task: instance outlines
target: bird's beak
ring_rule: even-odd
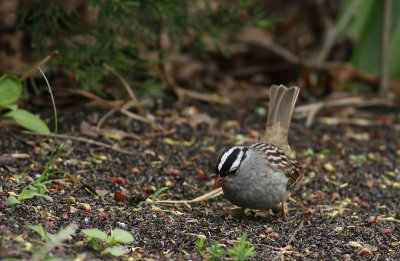
[[[219,186],[220,188],[222,184],[226,182],[226,179],[222,177],[218,176],[217,176],[214,183],[214,186],[218,188]]]

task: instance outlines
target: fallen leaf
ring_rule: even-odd
[[[360,255],[371,255],[372,254],[371,250],[367,248],[365,248],[361,249],[358,253]]]
[[[308,208],[308,209],[301,213],[301,215],[305,216],[309,216],[314,214],[315,212],[315,210],[310,208]]]
[[[74,203],[75,202],[75,198],[71,196],[67,196],[69,197],[65,197],[64,200],[66,200],[71,203]]]
[[[339,193],[335,192],[333,192],[331,196],[331,200],[335,200],[340,199],[340,197]]]
[[[139,168],[135,167],[134,167],[129,170],[129,174],[140,174],[141,172]]]
[[[378,220],[374,217],[376,216],[370,216],[363,222],[370,224],[375,224],[379,223]]]
[[[98,195],[102,197],[106,195],[106,194],[110,192],[107,190],[103,190],[97,189],[95,190]]]
[[[368,209],[370,208],[370,204],[366,202],[361,202],[360,206],[363,208]]]
[[[329,163],[326,163],[323,165],[324,169],[328,171],[329,172],[333,172],[335,171],[335,167],[331,164],[333,163],[327,162]]]
[[[110,180],[111,182],[123,185],[127,183],[127,182],[124,178],[120,177],[110,177]]]
[[[335,231],[338,233],[342,233],[343,229],[343,227],[335,227]]]
[[[200,169],[196,167],[195,170],[196,173],[201,176],[204,176],[205,174],[204,170]]]
[[[360,244],[363,242],[350,241],[348,244],[353,247],[363,248],[364,247]]]
[[[90,204],[86,203],[78,203],[78,206],[85,210],[86,211],[90,211],[91,209],[91,208]]]
[[[326,196],[327,195],[323,192],[319,190],[319,191],[314,192],[315,196],[319,198],[324,199]]]
[[[126,197],[126,194],[123,192],[116,192],[114,195],[114,199],[119,202],[123,202]]]
[[[385,228],[381,230],[381,233],[386,236],[388,237],[392,237],[393,236],[390,229]]]

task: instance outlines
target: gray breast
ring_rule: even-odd
[[[237,174],[232,176],[227,177],[227,182],[224,183],[222,187],[226,198],[235,205],[246,208],[259,209],[265,209],[272,208],[285,199],[286,195],[286,186],[288,179],[284,173],[275,171],[268,167],[264,154],[256,150],[250,148],[248,152],[249,153],[245,160],[243,161]]]

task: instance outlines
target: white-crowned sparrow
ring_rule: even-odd
[[[267,124],[265,133],[260,142],[252,145],[248,147],[244,146],[236,146],[225,150],[219,157],[216,164],[216,175],[215,186],[222,186],[225,197],[232,203],[242,208],[259,209],[276,209],[278,204],[282,202],[282,218],[286,221],[286,214],[284,208],[284,201],[286,200],[287,192],[293,188],[302,178],[302,172],[297,165],[296,161],[290,158],[290,148],[288,144],[287,137],[291,117],[295,103],[299,93],[299,87],[294,87],[288,88],[282,85],[279,86],[273,85],[270,90],[270,100]]]

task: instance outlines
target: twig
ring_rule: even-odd
[[[295,113],[301,115],[297,118],[307,117],[306,124],[307,127],[311,126],[315,116],[318,111],[324,108],[336,107],[345,106],[357,106],[359,107],[375,105],[382,105],[393,106],[393,101],[385,98],[373,98],[369,99],[365,97],[361,96],[354,97],[344,98],[322,101],[321,101],[305,105],[299,106],[295,108]]]
[[[324,42],[321,49],[319,53],[316,57],[316,61],[321,62],[325,60],[333,46],[336,41],[339,34],[345,27],[356,12],[360,3],[361,3],[361,0],[354,0],[347,9],[345,13],[341,18],[336,25],[336,26],[331,27],[329,26],[326,28],[327,32],[325,36]]]
[[[320,120],[319,121],[324,123],[325,124],[330,125],[345,124],[349,124],[361,126],[381,126],[385,124],[383,123],[382,123],[374,121],[361,118],[352,118],[326,117],[322,117],[318,119]],[[394,129],[398,130],[400,129],[400,125],[398,124],[391,124],[391,125]]]
[[[113,101],[109,101],[102,98],[94,94],[80,89],[76,89],[59,87],[53,87],[51,88],[55,91],[58,91],[70,93],[79,95],[87,98],[91,100],[95,101],[100,104],[104,106],[104,105],[108,106],[115,107],[121,106],[124,102],[125,101],[118,101],[120,100]]]
[[[178,204],[186,204],[195,203],[207,200],[218,196],[223,194],[222,188],[218,188],[216,189],[211,191],[196,198],[189,200],[156,200],[156,203],[159,204],[171,205]]]
[[[119,108],[113,108],[109,111],[104,115],[103,115],[99,121],[96,126],[96,129],[100,129],[100,128],[106,119],[112,115],[119,110],[117,109]]]
[[[139,121],[147,123],[153,126],[153,128],[158,129],[164,131],[166,131],[166,129],[161,125],[151,120],[141,116],[133,113],[124,108],[120,108],[119,111],[124,114],[131,118],[132,118]]]
[[[63,91],[80,95],[87,98],[95,101],[101,104],[109,106],[114,107],[122,113],[133,119],[150,124],[151,125],[155,128],[158,129],[165,131],[165,128],[159,124],[151,120],[133,113],[127,110],[128,107],[132,105],[128,104],[125,104],[121,109],[120,106],[124,103],[121,101],[108,101],[101,98],[91,93],[82,90],[57,87],[53,87],[53,89],[59,91]]]
[[[389,79],[388,60],[390,31],[391,23],[391,17],[392,9],[391,11],[392,4],[392,0],[384,0],[383,3],[384,8],[383,9],[382,35],[381,42],[381,70],[380,81],[379,85],[380,85],[379,89],[381,94],[385,94],[388,90],[389,86]]]
[[[19,78],[20,83],[26,79],[31,76],[39,70],[39,67],[43,67],[54,55],[58,54],[58,51],[56,50],[51,53],[51,54],[46,57],[40,62],[34,66],[34,67]]]
[[[379,84],[379,80],[376,76],[359,70],[353,66],[349,64],[342,64],[341,66],[333,69],[329,71],[329,74],[332,78],[342,82],[357,81],[365,82],[366,83],[372,86],[378,86]],[[397,94],[400,95],[400,80],[391,79],[388,84],[390,89]]]
[[[271,41],[264,41],[262,45],[271,51],[285,59],[287,61],[293,64],[297,65],[301,65],[311,69],[320,70],[328,70],[339,67],[342,64],[339,62],[321,62],[317,60],[314,61],[310,60],[303,60],[305,59],[299,57],[288,50],[276,44]]]
[[[104,143],[86,138],[73,136],[61,134],[57,134],[57,138],[66,139],[76,140],[77,141],[94,145],[101,147],[104,147],[115,151],[121,153],[131,155],[137,155],[137,153],[117,148],[115,146]],[[22,133],[39,136],[49,137],[53,137],[55,135],[53,134],[49,134],[39,133],[28,131],[22,131]]]
[[[181,88],[178,87],[179,92],[184,96],[203,101],[212,103],[229,104],[230,102],[230,100],[224,97],[218,97],[213,95],[207,94],[205,94],[189,90]]]
[[[166,82],[172,89],[176,95],[178,99],[178,103],[182,103],[183,102],[185,97],[186,97],[212,103],[228,104],[230,103],[229,99],[223,98],[218,97],[210,94],[206,94],[193,91],[182,88],[178,86],[166,67],[166,63],[163,63],[160,67],[161,72]]]
[[[174,129],[170,129],[172,130],[163,131],[163,132],[152,133],[148,133],[144,134],[147,135],[145,136],[151,138],[155,137],[159,137],[168,136],[175,133],[177,131]]]
[[[184,99],[184,97],[174,79],[170,74],[162,57],[160,59],[161,63],[160,68],[161,73],[164,77],[164,79],[167,84],[174,92],[178,99],[178,103],[182,103]]]
[[[286,246],[282,248],[274,248],[280,251],[272,260],[274,261],[279,260],[283,260],[283,256],[286,252],[287,253],[291,252],[286,249],[291,249],[291,247],[290,245],[293,241],[297,233],[303,228],[304,220],[302,220],[300,224],[295,230],[292,234]]]
[[[302,220],[300,224],[292,234],[287,244],[288,247],[293,241],[296,235],[303,227],[304,220]]]
[[[400,220],[399,219],[395,219],[391,217],[386,217],[388,218],[378,218],[378,221],[384,221],[391,222],[400,223]]]
[[[121,75],[111,67],[108,64],[104,63],[103,62],[103,66],[109,71],[113,74],[119,79],[126,90],[134,103],[134,105],[139,109],[137,110],[141,110],[140,105],[135,95],[129,85]]]

